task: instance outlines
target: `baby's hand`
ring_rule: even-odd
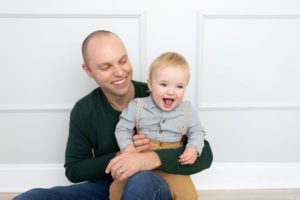
[[[136,148],[135,148],[133,144],[129,144],[131,145],[126,146],[123,150],[122,152],[129,153],[137,153],[140,151]]]
[[[193,147],[187,147],[183,153],[183,154],[179,156],[179,161],[181,165],[192,164],[196,161],[197,157],[197,150]]]

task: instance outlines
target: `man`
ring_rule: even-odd
[[[66,175],[70,181],[75,183],[84,182],[84,183],[61,187],[56,187],[49,189],[33,189],[17,197],[16,200],[53,199],[57,200],[62,199],[78,199],[82,200],[89,199],[105,200],[109,199],[109,187],[113,179],[122,180],[129,178],[123,192],[122,199],[134,200],[137,199],[171,199],[169,190],[165,183],[161,178],[150,171],[157,168],[163,171],[180,174],[193,174],[209,167],[212,161],[212,155],[208,142],[205,146],[201,155],[193,165],[171,165],[178,160],[179,155],[183,152],[184,148],[159,150],[145,153],[118,153],[119,149],[114,134],[115,127],[119,119],[119,116],[122,110],[127,107],[129,101],[136,97],[143,97],[149,95],[146,84],[134,81],[132,81],[132,68],[124,45],[118,36],[113,33],[108,31],[101,30],[91,33],[84,41],[82,47],[82,51],[84,63],[82,66],[88,76],[95,80],[99,87],[77,102],[71,112],[70,120],[69,135],[65,156],[65,163]],[[137,135],[133,138],[135,146],[141,150],[147,149],[149,140],[142,135]]]

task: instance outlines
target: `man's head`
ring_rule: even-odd
[[[84,62],[82,66],[85,71],[89,77],[93,78],[99,86],[100,86],[107,97],[117,96],[121,96],[127,94],[131,85],[132,73],[132,69],[127,53],[126,49],[123,43],[119,37],[115,34],[111,32],[104,30],[99,30],[94,32],[87,36],[82,45],[82,54]]]

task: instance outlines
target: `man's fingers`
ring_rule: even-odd
[[[106,172],[107,174],[111,172],[112,171],[112,167],[115,166],[116,163],[119,162],[120,158],[121,160],[121,154],[119,154],[119,155],[110,160],[109,164],[108,165],[105,170],[105,174]]]

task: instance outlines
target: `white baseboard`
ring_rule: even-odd
[[[289,188],[300,188],[300,163],[213,163],[211,168],[202,172],[192,176],[197,189],[202,190],[216,190],[245,189],[266,189]],[[20,192],[39,187],[46,188],[59,185],[68,185],[71,183],[65,178],[63,164],[0,164],[0,192]]]
[[[62,185],[69,185],[70,183],[65,177],[63,164],[0,164],[0,192],[22,192],[28,190],[32,188],[48,188],[53,186]]]
[[[196,187],[199,190],[225,190],[252,189],[273,189],[296,188],[300,188],[300,163],[213,163],[210,169],[206,170],[202,172],[192,176]]]

